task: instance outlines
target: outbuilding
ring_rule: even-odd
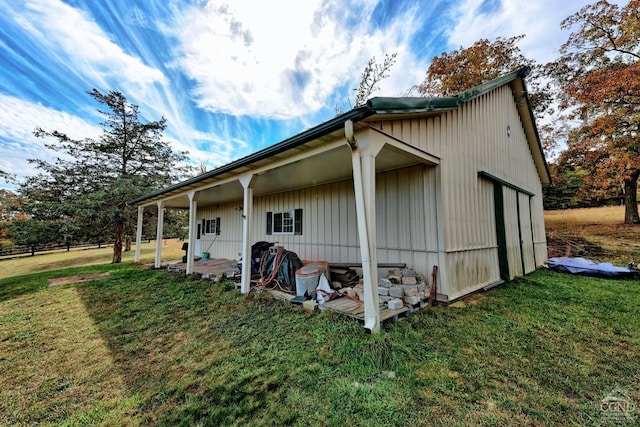
[[[551,182],[524,81],[528,71],[527,67],[494,79],[452,97],[371,98],[366,105],[353,109],[283,141],[221,167],[130,202],[138,208],[136,261],[139,257],[144,209],[158,209],[157,242],[161,242],[164,208],[189,209],[189,241],[186,273],[193,272],[194,255],[207,251],[213,258],[249,259],[252,244],[258,241],[276,241],[303,259],[361,265],[364,288],[365,328],[373,332],[379,329],[378,288],[379,264],[403,262],[431,281],[431,273],[437,265],[437,300],[447,303],[478,290],[530,273],[547,261],[542,195],[542,184]],[[250,292],[250,263],[243,263],[241,292]],[[160,266],[161,244],[156,246],[156,265]]]

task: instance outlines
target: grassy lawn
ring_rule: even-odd
[[[40,254],[17,258],[0,260],[0,279],[15,276],[64,268],[111,263],[113,252],[113,247],[104,247],[99,249],[95,248]],[[176,239],[169,239],[163,242],[162,260],[178,260],[185,254],[181,249],[183,242]],[[143,242],[141,246],[141,263],[152,263],[155,258],[155,240],[149,243]],[[123,252],[123,262],[133,262],[135,251],[135,243],[130,252]]]
[[[263,296],[242,297],[232,286],[129,265],[104,265],[41,273],[0,280],[0,422],[6,425],[319,425],[588,425],[601,423],[600,401],[615,389],[622,389],[636,405],[640,402],[640,325],[640,286],[635,282],[583,278],[542,270],[474,299],[463,308],[427,308],[388,327],[382,335],[365,335],[359,323],[328,313],[304,313]],[[71,285],[49,287],[46,279],[64,274],[94,273],[109,271],[112,277]]]
[[[421,310],[400,322],[388,324],[382,335],[366,335],[358,322],[330,313],[310,313],[288,307],[263,295],[241,296],[232,284],[220,284],[131,264],[133,252],[125,255],[125,264],[110,265],[111,247],[0,261],[0,425],[280,425],[322,426],[441,425],[611,425],[622,418],[606,419],[600,404],[605,398],[622,392],[635,406],[635,423],[640,419],[640,284],[633,281],[586,278],[542,270],[489,292],[471,297],[460,307],[439,307]],[[622,227],[622,215],[613,208],[545,213],[549,232],[601,248],[619,265],[640,260],[637,226]],[[110,277],[62,286],[48,286],[49,278],[108,272]],[[169,241],[163,249],[163,259],[181,258],[181,242]],[[154,243],[142,247],[143,263],[154,261]]]

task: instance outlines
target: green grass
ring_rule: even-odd
[[[305,313],[262,295],[243,297],[231,284],[217,284],[178,274],[148,270],[130,265],[105,265],[0,279],[0,425],[311,425],[315,426],[448,425],[596,425],[601,422],[600,401],[615,388],[624,389],[637,406],[640,402],[640,325],[640,286],[635,282],[576,277],[542,270],[482,296],[463,308],[426,308],[399,322],[390,324],[381,335],[366,335],[358,322],[330,313]],[[111,277],[74,285],[47,287],[48,277],[109,271]]]
[[[104,247],[49,253],[37,254],[33,256],[27,256],[10,259],[0,259],[0,279],[33,273],[91,265],[97,265],[110,263],[113,255],[113,247]],[[163,241],[162,260],[179,260],[186,253],[181,249],[183,242],[176,239],[168,239]],[[155,259],[155,241],[142,243],[140,263],[152,263]],[[131,251],[123,253],[123,262],[134,262],[135,244]]]

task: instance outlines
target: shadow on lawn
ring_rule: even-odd
[[[176,425],[188,425],[205,420],[216,425],[231,424],[244,417],[252,417],[256,412],[264,409],[268,394],[276,393],[282,379],[256,367],[257,360],[243,360],[248,355],[238,348],[237,340],[248,339],[259,341],[259,323],[267,320],[258,313],[255,325],[247,325],[247,332],[240,336],[230,335],[229,324],[235,324],[251,309],[232,284],[218,284],[177,273],[138,271],[129,271],[108,281],[78,285],[77,290],[112,354],[113,361],[131,396],[139,396],[142,405],[137,409],[136,420],[144,423]]]

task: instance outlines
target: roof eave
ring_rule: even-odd
[[[375,112],[366,107],[360,107],[351,110],[321,124],[280,142],[227,164],[189,179],[129,201],[127,204],[133,206],[138,205],[146,201],[171,192],[182,189],[243,167],[278,154],[333,132],[344,127],[344,123],[348,120],[356,122],[374,114]]]

